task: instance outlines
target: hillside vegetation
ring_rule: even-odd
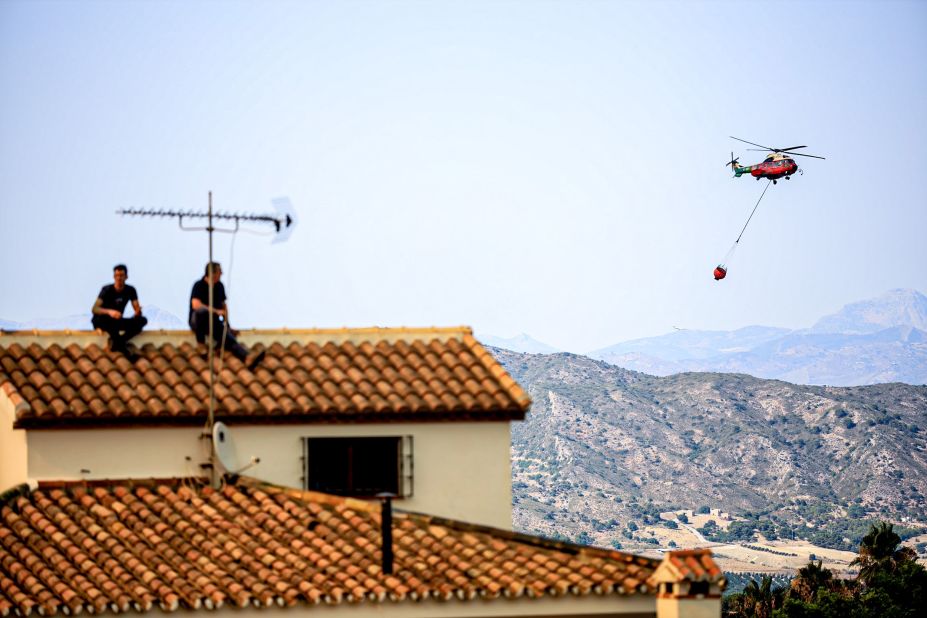
[[[729,512],[736,520],[724,529],[710,527],[702,532],[711,540],[749,541],[757,536],[803,538],[825,547],[856,549],[870,519],[923,519],[927,497],[927,387],[899,383],[847,388],[804,386],[739,374],[687,373],[664,377],[650,376],[573,354],[533,355],[491,349],[498,359],[534,399],[526,421],[514,425],[512,450],[515,529],[598,544],[627,547],[656,542],[643,534],[644,525],[661,524],[660,511],[711,507]]]

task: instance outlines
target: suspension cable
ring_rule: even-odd
[[[736,246],[739,242],[749,223],[757,209],[759,204],[772,182],[771,178],[768,182],[749,217],[736,241],[735,242]]]

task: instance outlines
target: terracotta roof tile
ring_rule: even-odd
[[[262,364],[252,373],[230,354],[216,360],[216,418],[268,422],[284,420],[295,422],[367,418],[501,419],[522,418],[530,403],[529,398],[467,330],[423,329],[419,331],[380,329],[373,331],[362,330],[314,331],[308,341],[279,340],[253,346],[268,352]],[[16,408],[16,427],[109,424],[201,423],[208,405],[208,366],[189,335],[177,333],[168,341],[141,343],[139,360],[133,364],[125,356],[104,350],[95,336],[86,344],[47,342],[44,335],[22,336],[10,342],[7,334],[0,334],[0,384]]]
[[[682,581],[697,582],[708,582],[722,590],[726,586],[726,581],[721,570],[715,562],[709,549],[692,549],[668,552],[664,560],[655,572],[650,575],[650,582],[654,587],[661,582],[678,582]]]

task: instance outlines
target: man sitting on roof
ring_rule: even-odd
[[[236,336],[239,332],[229,326],[228,311],[224,286],[220,281],[222,272],[220,264],[216,262],[211,262],[206,265],[204,277],[194,283],[191,294],[189,317],[189,324],[200,344],[205,343],[209,334],[210,316],[212,320],[213,338],[216,344],[230,351],[252,371],[261,362],[265,354],[264,350],[250,354],[244,346],[237,342]],[[212,285],[212,303],[209,297],[210,281]]]
[[[119,264],[114,267],[113,276],[114,280],[113,284],[103,286],[92,308],[92,325],[96,328],[108,333],[110,337],[110,349],[117,352],[128,354],[127,344],[130,339],[139,333],[147,323],[147,319],[142,315],[142,310],[139,304],[136,289],[132,286],[126,284],[127,276],[127,267],[123,264]],[[131,318],[124,318],[123,313],[126,306],[131,301],[135,315]]]

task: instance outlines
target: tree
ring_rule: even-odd
[[[781,595],[781,591],[774,592],[771,587],[772,579],[767,576],[763,576],[760,584],[754,578],[746,585],[740,598],[741,613],[737,615],[754,616],[757,618],[771,618],[774,607],[778,604],[775,602],[777,594]]]
[[[805,602],[810,603],[814,601],[819,589],[828,589],[832,587],[833,581],[833,574],[829,569],[823,568],[821,560],[816,563],[811,562],[806,566],[799,569],[795,577],[791,582],[790,587],[789,596],[798,598]]]
[[[862,568],[855,580],[841,581],[820,563],[811,562],[797,572],[784,603],[772,613],[774,618],[915,618],[922,614],[921,608],[927,606],[927,569],[916,563],[914,551],[900,546],[900,537],[895,533],[891,524],[872,525],[861,543],[858,557],[852,562]],[[756,608],[751,606],[727,604],[731,616],[760,615]]]
[[[916,560],[916,554],[910,547],[899,547],[902,539],[893,531],[893,524],[882,522],[877,526],[872,524],[869,531],[864,537],[861,542],[858,556],[850,565],[860,565],[859,579],[864,583],[868,584],[876,574],[884,572],[895,573],[902,564]]]

